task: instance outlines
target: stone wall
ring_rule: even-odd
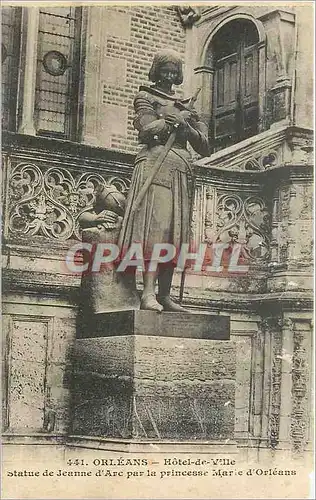
[[[76,333],[76,321],[75,310],[69,303],[56,299],[44,299],[43,295],[16,294],[7,295],[3,313],[3,327],[5,332],[4,353],[5,357],[4,364],[6,386],[4,391],[5,407],[3,428],[16,435],[63,434],[69,430],[70,374],[72,369],[70,358],[71,349]]]

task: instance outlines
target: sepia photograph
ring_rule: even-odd
[[[315,498],[313,478],[314,462],[314,287],[314,177],[314,2],[140,2],[80,2],[54,1],[1,1],[2,151],[2,499],[279,499]]]

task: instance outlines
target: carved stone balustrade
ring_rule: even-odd
[[[240,293],[297,292],[304,292],[311,289],[312,255],[312,172],[313,156],[312,135],[311,131],[294,127],[269,130],[225,149],[210,156],[196,161],[197,187],[193,226],[195,241],[218,242],[232,242],[241,244],[248,259],[249,269],[247,275],[225,277],[225,281],[220,277],[208,277],[208,291],[220,290]]]
[[[6,171],[5,194],[5,213],[4,234],[7,241],[24,241],[28,243],[37,241],[35,237],[43,237],[43,243],[50,241],[64,242],[68,239],[80,239],[78,218],[84,212],[89,210],[93,206],[97,184],[107,183],[113,185],[124,194],[127,194],[131,172],[131,165],[134,157],[125,153],[115,153],[64,141],[4,134],[4,163]]]
[[[196,166],[207,167],[218,167],[225,170],[242,171],[265,171],[275,167],[279,167],[289,165],[311,165],[313,162],[313,134],[311,130],[297,127],[284,127],[286,126],[270,129],[224,149],[215,153],[209,157],[200,160],[196,162]]]
[[[128,188],[133,164],[133,155],[117,152],[113,153],[100,148],[84,146],[66,141],[6,133],[3,133],[4,195],[4,220],[3,227],[4,245],[3,249],[4,271],[4,287],[9,293],[17,290],[21,293],[38,293],[44,297],[51,296],[64,299],[77,306],[81,275],[69,271],[65,263],[66,255],[70,247],[81,239],[78,219],[83,212],[90,210],[94,202],[96,188],[99,183],[109,183],[125,194]]]
[[[269,130],[195,162],[197,184],[192,224],[192,234],[194,243],[213,243],[239,244],[249,266],[248,273],[187,274],[185,300],[193,305],[197,302],[208,304],[214,299],[218,307],[223,298],[219,293],[240,302],[243,294],[251,294],[251,302],[255,301],[256,295],[271,292],[306,292],[309,288],[307,277],[311,270],[312,254],[311,244],[312,148],[312,136],[309,130],[291,127]],[[38,266],[55,275],[52,281],[57,287],[56,274],[61,277],[65,272],[65,252],[80,236],[78,219],[82,213],[91,209],[95,198],[95,190],[99,183],[110,183],[123,193],[127,193],[134,157],[133,155],[51,139],[4,134],[4,235],[5,241],[4,254],[7,259],[7,271],[11,287],[18,281],[10,278],[19,270],[22,282],[35,258]],[[66,283],[79,284],[79,276],[70,276]],[[174,288],[176,293],[179,279]]]

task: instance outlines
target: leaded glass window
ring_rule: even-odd
[[[80,54],[81,8],[68,6],[66,7],[40,8],[39,18],[37,66],[35,108],[35,127],[39,135],[45,135],[67,139],[76,140],[77,128]]]

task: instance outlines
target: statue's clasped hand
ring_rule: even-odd
[[[166,123],[170,126],[176,128],[179,126],[185,126],[187,125],[187,121],[191,118],[191,112],[187,111],[182,111],[178,114],[176,114],[170,113],[172,114],[167,114],[164,118]]]

